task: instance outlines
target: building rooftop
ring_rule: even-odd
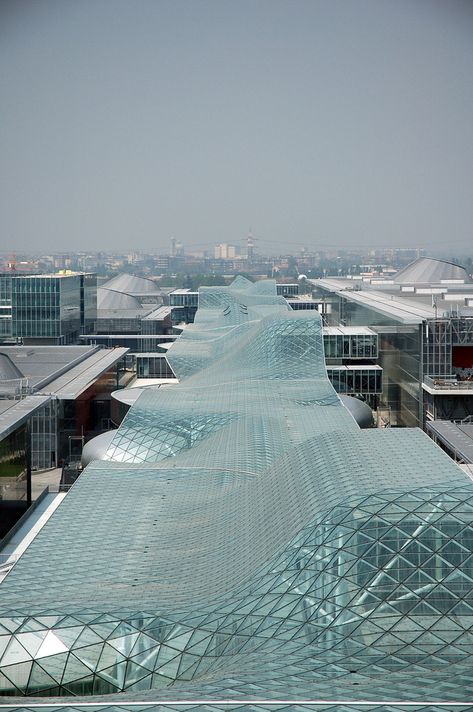
[[[28,381],[28,386],[35,391],[42,391],[63,398],[75,398],[97,378],[127,353],[127,348],[104,349],[94,346],[2,346],[1,351],[8,356],[15,366]]]
[[[129,350],[128,348],[117,347],[112,349],[100,349],[96,351],[85,361],[78,364],[48,383],[43,390],[52,395],[62,400],[74,400],[97,380],[102,375],[124,357]]]
[[[51,400],[49,396],[41,395],[34,395],[25,397],[21,400],[0,400],[0,440],[8,435],[21,425],[25,423],[36,411],[43,407]]]
[[[386,294],[379,290],[355,288],[360,283],[348,280],[326,278],[318,280],[310,280],[313,284],[325,290],[339,294],[353,301],[375,310],[402,323],[409,324],[421,324],[424,320],[436,318],[437,313],[434,307],[422,303],[418,304],[396,294]]]
[[[408,265],[396,273],[393,279],[397,283],[413,284],[426,283],[437,283],[453,281],[468,283],[472,281],[465,269],[457,264],[442,260],[425,257],[420,257],[412,263]]]
[[[323,333],[327,335],[357,335],[376,336],[376,332],[366,326],[323,326]]]
[[[101,285],[101,287],[131,295],[143,295],[151,293],[157,293],[161,291],[158,286],[153,280],[128,274],[119,274]]]
[[[16,366],[8,355],[0,351],[0,381],[4,381],[20,379],[24,377],[22,372]]]
[[[146,320],[162,321],[170,316],[172,312],[172,308],[168,306],[161,306],[152,311],[142,318]]]
[[[128,309],[117,308],[113,309],[101,308],[97,310],[97,321],[99,322],[97,326],[100,327],[100,320],[111,319],[139,319],[143,318],[151,312],[151,304],[146,307],[139,305],[140,306]]]
[[[315,286],[345,297],[351,301],[359,303],[406,324],[416,324],[429,319],[448,318],[454,315],[473,316],[473,282],[464,268],[449,262],[427,258],[420,258],[397,273],[393,280],[380,277],[330,277],[311,281]]]
[[[451,451],[454,452],[457,458],[462,460],[466,463],[473,463],[473,423],[465,423],[440,420],[426,422],[427,432],[432,434]]]
[[[91,356],[96,351],[98,347],[83,346],[6,346],[2,345],[0,349],[13,363],[22,376],[28,379],[29,386],[34,389],[42,387],[75,364],[79,364]]]
[[[52,273],[31,273],[27,274],[14,272],[4,273],[14,277],[21,277],[21,279],[45,279],[58,278],[58,279],[84,275],[96,275],[92,272],[79,272],[68,270]]]
[[[98,287],[97,292],[97,310],[139,310],[141,309],[141,305],[138,299],[130,294],[126,294],[117,290],[103,287]]]
[[[92,342],[96,339],[104,339],[108,337],[112,340],[117,340],[119,339],[123,341],[129,340],[129,341],[133,340],[142,341],[147,340],[162,341],[166,342],[171,340],[176,337],[174,335],[156,334],[115,334],[97,333],[95,334],[83,335],[79,337],[81,341],[85,341]]]

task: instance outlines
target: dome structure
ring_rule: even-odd
[[[103,287],[98,287],[97,292],[97,308],[100,310],[136,310],[141,308],[141,304],[137,298],[131,295],[116,290]]]
[[[153,293],[159,291],[158,285],[152,280],[128,274],[120,274],[103,284],[102,287],[131,295]]]
[[[84,468],[91,462],[95,460],[100,460],[104,459],[106,453],[113,439],[116,434],[116,430],[112,430],[107,432],[106,432],[99,435],[90,440],[84,445],[81,457],[81,463]]]
[[[399,271],[394,277],[394,281],[399,284],[434,283],[439,283],[445,280],[460,280],[466,282],[472,281],[466,270],[462,267],[453,263],[447,261],[424,257],[416,260]]]
[[[339,395],[340,399],[357,423],[361,429],[373,427],[373,414],[369,405],[365,402],[353,396]]]
[[[3,353],[0,353],[0,381],[21,379],[24,378],[24,374],[20,371],[10,358],[10,357]]]

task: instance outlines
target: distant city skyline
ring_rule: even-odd
[[[353,0],[238,0],[143,0],[139,3],[122,0],[41,0],[3,0],[0,6],[0,49],[2,108],[0,140],[1,251],[153,250],[167,252],[173,236],[190,251],[221,244],[242,245],[250,228],[262,253],[333,248],[416,247],[461,254],[468,251],[473,240],[473,3],[465,1]]]

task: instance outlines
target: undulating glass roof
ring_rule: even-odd
[[[196,321],[167,352],[180,384],[166,389],[146,389],[129,412],[110,445],[105,460],[91,463],[0,587],[0,689],[9,705],[20,695],[39,696],[52,705],[56,696],[75,695],[74,700],[55,700],[59,708],[85,710],[84,703],[110,704],[104,709],[153,709],[223,710],[244,702],[251,710],[346,709],[386,709],[422,709],[431,711],[473,698],[473,602],[473,482],[420,430],[360,430],[326,378],[321,319],[315,312],[291,312],[271,281],[253,284],[239,277],[231,286],[201,289]]]

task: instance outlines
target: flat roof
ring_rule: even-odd
[[[289,304],[292,303],[306,302],[311,303],[319,303],[321,299],[314,298],[309,294],[298,294],[285,297],[286,300]]]
[[[118,347],[111,349],[99,349],[92,354],[87,360],[70,369],[47,385],[47,392],[63,400],[74,400],[100,377],[104,373],[128,353],[129,349],[124,347]]]
[[[138,307],[135,309],[122,309],[118,308],[114,309],[100,308],[97,309],[97,320],[106,319],[127,319],[144,318],[151,313],[151,308]]]
[[[148,351],[150,352],[133,352],[133,355],[138,358],[141,357],[162,358],[166,358],[166,354],[162,352]],[[161,344],[160,346],[161,348],[166,347],[170,347],[174,342],[169,343],[171,344]]]
[[[457,456],[469,463],[473,463],[473,423],[457,423],[449,421],[440,420],[436,420],[425,423],[428,432],[434,434],[436,438],[448,448],[455,452]]]
[[[422,389],[432,395],[465,396],[471,396],[473,393],[473,382],[467,381],[456,381],[444,380],[441,376],[437,379],[430,377],[429,379],[433,384],[428,383],[424,380],[422,383]]]
[[[421,324],[425,320],[437,318],[435,308],[424,304],[420,305],[410,302],[402,297],[392,294],[386,294],[376,290],[361,290],[353,289],[353,280],[339,280],[321,279],[319,280],[310,280],[312,284],[328,291],[333,292],[351,301],[361,304],[406,324]]]
[[[360,335],[377,336],[377,333],[370,328],[366,326],[323,326],[323,333],[327,335]]]
[[[160,306],[152,311],[143,318],[143,320],[163,320],[171,314],[172,310],[171,306]]]
[[[97,274],[94,272],[81,272],[69,271],[65,273],[30,273],[26,274],[22,273],[19,274],[15,273],[1,273],[3,274],[7,274],[8,276],[19,277],[23,279],[40,278],[63,278],[88,275],[88,276]]]
[[[347,365],[327,364],[327,370],[350,371],[382,371],[383,370],[381,366],[373,364],[351,364]]]
[[[0,401],[0,440],[6,437],[12,432],[21,425],[28,420],[31,415],[44,406],[52,399],[46,395],[30,395],[19,401],[7,400]]]
[[[85,361],[98,350],[97,346],[86,345],[78,346],[60,346],[56,345],[50,346],[7,346],[1,345],[1,352],[7,355],[22,374],[28,381],[29,386],[33,388],[43,388],[46,384],[59,376],[67,370],[76,365]]]
[[[104,338],[127,340],[137,339],[140,340],[149,339],[169,341],[170,339],[177,338],[178,335],[170,334],[126,334],[104,333],[98,333],[94,334],[84,335],[78,337],[82,340],[88,340],[93,341],[97,338],[103,339]]]

